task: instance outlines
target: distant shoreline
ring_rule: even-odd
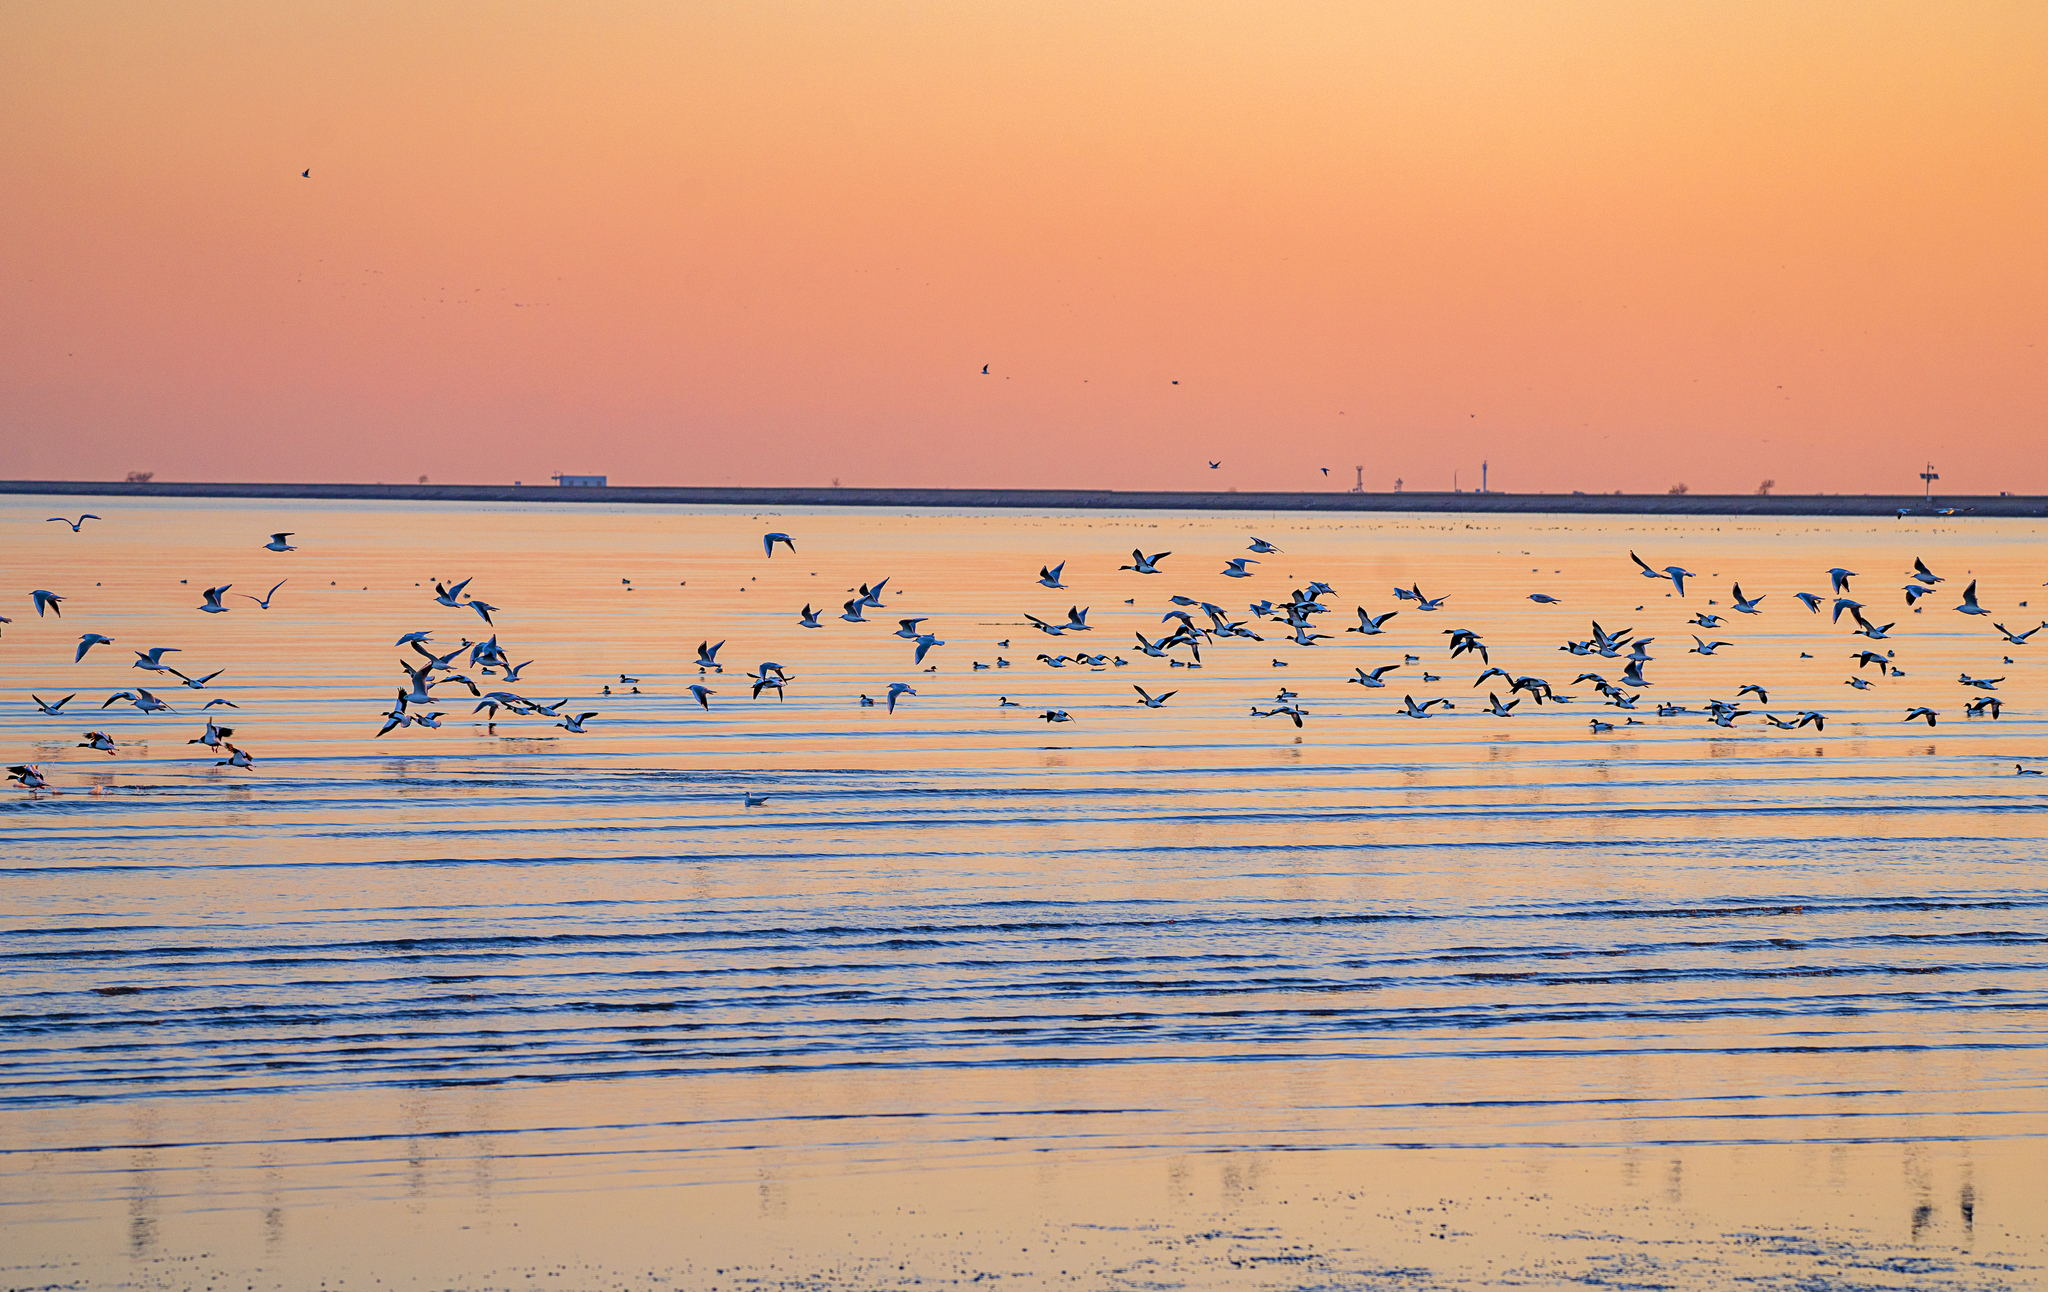
[[[1402,492],[1358,493],[746,487],[568,487],[552,485],[360,484],[38,481],[0,481],[0,494],[123,498],[234,498],[280,500],[364,500],[469,503],[599,503],[755,507],[875,507],[927,509],[1054,511],[1061,510],[1137,511],[1629,515],[1664,516],[1778,516],[1895,517],[1901,508],[1923,516],[1940,506],[1978,517],[2048,518],[2048,496],[1936,497],[1932,504],[1913,496],[1858,495],[1556,494]]]

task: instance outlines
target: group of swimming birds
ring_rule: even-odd
[[[430,631],[406,632],[393,645],[406,651],[397,665],[405,677],[373,738],[405,728],[441,729],[436,687],[465,688],[487,731],[495,731],[499,715],[549,719],[563,731],[580,735],[600,711],[566,712],[567,698],[543,702],[508,689],[534,661],[517,662],[500,646],[493,616],[501,608],[466,594],[468,581],[434,583],[435,605],[475,613],[492,636],[438,653]],[[1709,699],[1696,709],[1670,701],[1644,705],[1653,637],[1637,636],[1633,628],[1609,630],[1594,620],[1587,635],[1556,647],[1569,655],[1618,661],[1622,666],[1614,681],[1597,671],[1581,672],[1563,687],[1590,686],[1613,716],[1587,719],[1595,735],[1642,722],[1636,713],[1700,718],[1724,729],[1751,715],[1777,730],[1825,729],[1828,715],[1817,709],[1773,713],[1765,685],[1743,684],[1731,700]],[[1274,637],[1304,648],[1336,636],[1315,630],[1337,590],[1314,580],[1282,601],[1252,601],[1242,618],[1210,601],[1174,594],[1159,623],[1174,625],[1155,639],[1136,632],[1132,651],[1175,668],[1201,669],[1203,648],[1227,642],[1269,640],[1252,625],[1263,624]],[[1486,638],[1470,628],[1442,629],[1448,661],[1478,656],[1474,690],[1498,678],[1500,691],[1488,689],[1484,716],[1505,720],[1526,699],[1538,707],[1579,701],[1542,676],[1493,665]],[[1850,594],[1855,570],[1829,569],[1830,596],[1799,591],[1791,598],[1816,617],[1826,606],[1831,627],[1850,619],[1849,635],[1872,643],[1890,640],[1897,623],[1874,623],[1875,608]],[[1390,589],[1398,606],[1376,616],[1357,606],[1357,623],[1343,630],[1368,639],[1389,633],[1388,624],[1405,607],[1424,614],[1445,610],[1449,596],[1427,597],[1418,583]],[[226,670],[187,674],[164,659],[181,648],[159,646],[137,651],[131,666],[198,692]],[[221,755],[215,766],[252,770],[257,759],[231,740],[236,730],[208,718],[200,734],[187,741]],[[1871,690],[1870,668],[1879,679],[1905,677],[1894,652],[1863,646],[1849,655],[1856,668],[1843,685]],[[725,673],[719,655],[725,641],[699,643],[689,694],[707,712],[718,691],[706,683]],[[1972,677],[1965,671],[1957,682],[1968,691],[1965,716],[1998,719],[2004,702],[1996,690],[2005,677]],[[1736,582],[1727,613],[1698,610],[1686,623],[1710,632],[1732,626],[1731,615],[1761,616],[1766,595],[1747,596]],[[1021,625],[1054,640],[1092,631],[1088,609],[1075,604],[1062,621],[1024,613]],[[1130,664],[1119,653],[1077,651],[1035,655],[1045,667],[1106,671]],[[901,618],[893,635],[911,644],[914,666],[948,643],[924,628],[930,616]],[[795,677],[781,662],[765,661],[743,679],[754,699],[772,689],[780,700]],[[866,609],[884,609],[887,578],[859,586],[836,619],[867,624]],[[1252,717],[1283,717],[1300,729],[1308,715],[1297,692],[1282,685],[1273,701],[1249,707]],[[1345,682],[1372,690],[1389,689],[1389,674],[1424,661],[1406,652],[1398,662],[1355,668]],[[1916,557],[1901,589],[1909,610],[1946,580]],[[139,685],[107,696],[99,708],[125,703],[145,714],[176,712],[171,703]],[[1700,577],[1679,565],[1654,567],[1631,550],[1637,573],[1686,597],[1686,580]],[[1254,578],[1250,567],[1282,549],[1254,535],[1246,557],[1228,557],[1221,577]],[[1418,720],[1458,708],[1455,700],[1404,695],[1395,714]],[[909,683],[890,682],[880,701],[861,693],[859,705],[896,711],[899,701],[919,694]],[[1119,571],[1153,577],[1172,553],[1135,551]],[[33,792],[50,786],[39,764],[8,765],[7,779]],[[62,618],[66,595],[39,588],[29,594],[36,616]],[[232,584],[204,589],[198,612],[225,614]],[[1035,584],[1046,589],[1065,591],[1065,562],[1040,566]],[[761,536],[765,559],[797,548],[792,535],[775,531]],[[1973,578],[1953,611],[1988,618]],[[1992,623],[2005,645],[2023,648],[2047,623],[2020,631]],[[1153,692],[1133,683],[1137,705],[1156,711],[1181,692]],[[1693,634],[1688,654],[1710,656],[1737,643]],[[105,731],[87,731],[78,746],[114,755],[119,747]],[[114,638],[86,631],[75,646],[74,665]],[[1940,711],[1923,704],[1908,708],[1900,721],[1937,726]],[[60,718],[76,692],[53,700],[30,696],[42,715]],[[606,683],[604,696],[641,694],[638,677],[620,673],[617,693]],[[297,551],[291,532],[278,532],[262,548],[279,554]],[[796,618],[799,629],[822,629],[821,612],[806,604]],[[285,578],[260,597],[235,593],[266,612]],[[1074,721],[1065,709],[1049,708],[1036,716],[1050,724]],[[972,661],[973,671],[1011,668],[1013,662],[998,653],[992,663]],[[99,516],[88,513],[76,518],[52,517],[77,532]],[[1542,606],[1563,605],[1559,597],[1532,591],[1527,599]],[[214,697],[200,711],[238,707],[228,698]],[[470,674],[493,680],[486,691]],[[2041,773],[2016,763],[2020,776]],[[1422,682],[1444,680],[1424,669]],[[1000,707],[1020,707],[1004,695]]]

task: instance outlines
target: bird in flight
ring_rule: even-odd
[[[771,558],[774,546],[777,542],[783,543],[793,554],[795,549],[791,536],[786,533],[773,532],[763,535],[764,554]]]
[[[1208,467],[1213,470],[1216,469],[1220,469],[1221,462],[1212,460],[1208,462]]]
[[[286,541],[294,534],[287,532],[280,532],[271,534],[269,543],[262,545],[268,550],[276,552],[295,551],[295,547]]]
[[[10,765],[7,769],[7,779],[18,782],[25,788],[31,790],[46,788],[48,784],[34,763],[23,765]]]
[[[257,598],[248,594],[236,594],[236,595],[256,602],[261,609],[268,610],[270,606],[270,602],[275,593],[288,580],[281,580],[261,598]]]
[[[95,514],[82,514],[77,520],[61,517],[48,517],[46,523],[51,522],[65,523],[71,527],[74,533],[81,530],[84,521],[102,519]]]
[[[310,167],[302,172],[302,178],[310,178]]]
[[[130,666],[160,673],[170,671],[169,666],[162,663],[162,656],[167,653],[180,652],[181,648],[156,647],[147,652],[134,652],[139,658]]]

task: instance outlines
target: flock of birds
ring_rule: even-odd
[[[1708,699],[1696,709],[1673,701],[1647,701],[1653,638],[1591,622],[1588,636],[1569,639],[1555,649],[1569,655],[1615,661],[1620,667],[1614,680],[1593,668],[1564,683],[1492,663],[1487,639],[1470,628],[1443,628],[1446,668],[1476,656],[1480,669],[1469,690],[1487,686],[1485,717],[1508,719],[1525,700],[1538,707],[1593,701],[1569,689],[1588,685],[1609,714],[1587,718],[1593,734],[1641,723],[1640,712],[1663,718],[1695,717],[1725,729],[1752,715],[1776,730],[1825,729],[1829,714],[1816,708],[1773,712],[1766,684],[1744,684],[1730,700]],[[493,633],[481,642],[464,638],[452,651],[438,651],[429,631],[407,632],[395,641],[406,686],[396,687],[374,739],[405,728],[440,729],[446,716],[437,688],[464,688],[488,731],[495,732],[499,716],[552,719],[552,726],[579,735],[601,711],[567,712],[568,698],[541,702],[509,689],[535,661],[516,662],[500,645],[493,616],[501,608],[466,593],[468,581],[434,584],[433,603],[473,614]],[[1337,635],[1317,630],[1337,590],[1314,580],[1282,600],[1250,601],[1244,614],[1186,595],[1170,595],[1157,639],[1136,632],[1131,652],[1182,669],[1202,669],[1204,648],[1275,639],[1308,648]],[[1808,615],[1821,616],[1859,640],[1845,686],[1868,691],[1880,679],[1906,676],[1895,650],[1861,643],[1889,642],[1898,622],[1878,623],[1876,608],[1851,593],[1858,572],[1838,567],[1828,570],[1830,594],[1799,592],[1790,596]],[[1418,584],[1390,589],[1397,605],[1376,615],[1356,606],[1357,623],[1342,630],[1368,640],[1389,633],[1388,622],[1405,610],[1431,614],[1445,610],[1449,596],[1429,597]],[[217,695],[200,706],[205,728],[189,741],[220,755],[215,766],[252,770],[256,756],[232,741],[236,728],[216,722],[210,711],[236,704]],[[226,670],[186,673],[165,658],[181,648],[155,646],[133,652],[132,668],[151,674],[159,687],[204,691]],[[1686,624],[1710,633],[1732,627],[1736,616],[1761,616],[1766,595],[1748,596],[1736,582],[1726,611],[1698,609]],[[725,641],[700,641],[694,663],[699,679],[686,690],[708,712],[725,669],[719,658]],[[1957,681],[1966,691],[1965,717],[1999,719],[2004,701],[1997,689],[2006,677],[1973,677],[1965,671]],[[1049,669],[1112,670],[1131,663],[1115,651],[1038,651],[1035,662]],[[1088,609],[1074,604],[1063,621],[1022,614],[1022,627],[1062,642],[1093,631]],[[910,643],[914,667],[947,642],[926,629],[930,616],[901,618],[893,635]],[[1406,652],[1398,662],[1356,667],[1346,682],[1371,691],[1392,689],[1391,675],[1425,661]],[[1251,717],[1284,718],[1300,729],[1309,715],[1298,693],[1282,685],[1271,702],[1250,705]],[[259,598],[222,585],[203,590],[200,613],[227,613],[231,595],[267,612],[287,577]],[[795,677],[782,663],[764,660],[743,681],[755,700],[771,689],[780,700]],[[868,624],[867,609],[884,610],[885,579],[858,587],[835,618],[848,623]],[[1916,557],[1900,588],[1910,612],[1947,580]],[[99,708],[125,703],[144,714],[176,713],[170,701],[140,685],[108,695]],[[1636,572],[1686,598],[1687,580],[1700,577],[1679,565],[1653,566],[1631,551]],[[1227,558],[1221,577],[1252,578],[1261,559],[1282,549],[1253,535],[1245,556]],[[1418,721],[1458,707],[1453,699],[1404,694],[1395,714]],[[857,703],[894,712],[901,701],[919,696],[912,684],[895,680],[878,699],[861,693]],[[1139,551],[1118,569],[1139,576],[1159,576],[1172,552]],[[38,763],[8,765],[6,779],[32,792],[51,787]],[[62,618],[67,595],[38,588],[29,594],[36,616]],[[1952,610],[1965,616],[1989,619],[1973,578]],[[2006,647],[2023,648],[2048,622],[2021,630],[1991,622]],[[1157,711],[1181,691],[1148,689],[1133,682],[1137,706]],[[83,663],[94,649],[117,644],[110,636],[86,631],[76,643],[72,663]],[[1065,562],[1040,566],[1035,583],[1044,589],[1066,591]],[[1687,654],[1710,656],[1737,643],[1694,633]],[[119,747],[106,731],[86,731],[78,746],[115,756]],[[769,532],[761,537],[765,559],[773,559],[778,546],[794,554],[796,543],[789,533]],[[76,692],[49,700],[31,694],[35,707],[47,717],[62,717]],[[1940,710],[1916,704],[1899,721],[1937,726]],[[260,546],[276,554],[296,552],[293,532],[278,532]],[[822,630],[824,611],[805,603],[795,626]],[[641,694],[638,677],[621,673],[617,692],[607,683],[602,694]],[[1012,668],[1014,662],[998,653],[991,662],[972,661],[973,671]],[[52,517],[76,533],[100,516]],[[1036,716],[1048,723],[1073,722],[1070,712],[1051,707]],[[1563,606],[1562,598],[1532,591],[1527,600],[1545,607]],[[1445,680],[1425,667],[1417,676],[1425,683]],[[2015,763],[2017,775],[2037,775],[2041,772]],[[1289,668],[1290,661],[1272,657],[1272,668]],[[1004,695],[1000,707],[1021,707]]]

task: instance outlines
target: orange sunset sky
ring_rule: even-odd
[[[1394,3],[69,4],[0,4],[0,477],[201,480],[542,481],[553,471],[607,473],[615,483],[1290,489],[1367,487],[1472,488],[1486,458],[1495,489],[1752,491],[1916,492],[1928,456],[1955,493],[2048,490],[2048,4]]]

